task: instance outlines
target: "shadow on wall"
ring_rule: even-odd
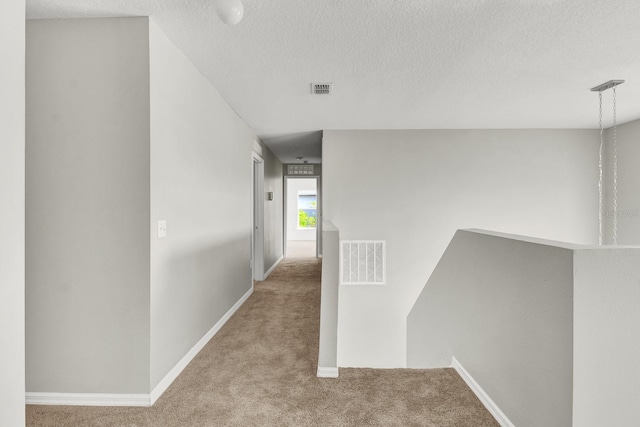
[[[411,368],[433,368],[451,366],[454,356],[515,425],[571,426],[572,407],[573,305],[573,251],[559,243],[547,241],[528,241],[516,236],[472,230],[458,230],[407,318],[407,366]]]

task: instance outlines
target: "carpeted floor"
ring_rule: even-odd
[[[316,240],[305,241],[293,240],[288,240],[286,243],[286,258],[296,258],[315,257],[316,253]]]
[[[321,262],[315,258],[286,258],[267,280],[256,284],[254,293],[175,381],[152,408],[27,406],[27,426],[117,426],[128,427],[151,426],[465,426],[494,426],[498,425],[453,369],[402,370],[341,369],[339,379],[316,379],[319,313],[319,302]]]

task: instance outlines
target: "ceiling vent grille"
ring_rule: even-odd
[[[311,86],[311,93],[315,95],[327,95],[331,94],[332,88],[332,84],[330,83],[312,83]]]

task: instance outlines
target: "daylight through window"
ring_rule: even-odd
[[[317,220],[317,196],[315,191],[307,191],[298,191],[298,229],[305,229],[316,228]]]

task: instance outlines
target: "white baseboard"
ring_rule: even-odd
[[[253,293],[253,285],[225,314],[191,349],[165,376],[156,386],[152,391],[150,395],[150,402],[152,406],[192,360],[223,326],[240,307]]]
[[[322,378],[338,378],[339,376],[339,369],[336,367],[324,367],[318,366],[317,371],[317,377]]]
[[[37,405],[56,405],[81,406],[150,406],[150,398],[149,394],[118,394],[96,393],[57,393],[35,392],[26,392],[25,399],[26,404]]]
[[[451,367],[455,369],[461,377],[500,425],[504,427],[514,427],[514,425],[489,396],[460,363],[455,357],[452,357],[452,362]]]
[[[262,281],[266,280],[268,277],[284,258],[284,255],[281,255],[281,256],[269,269],[264,275]]]
[[[165,376],[149,394],[116,394],[94,393],[63,393],[29,392],[25,394],[26,404],[41,405],[95,406],[152,406],[191,361],[249,297],[253,292],[253,285],[224,315],[191,349]]]

